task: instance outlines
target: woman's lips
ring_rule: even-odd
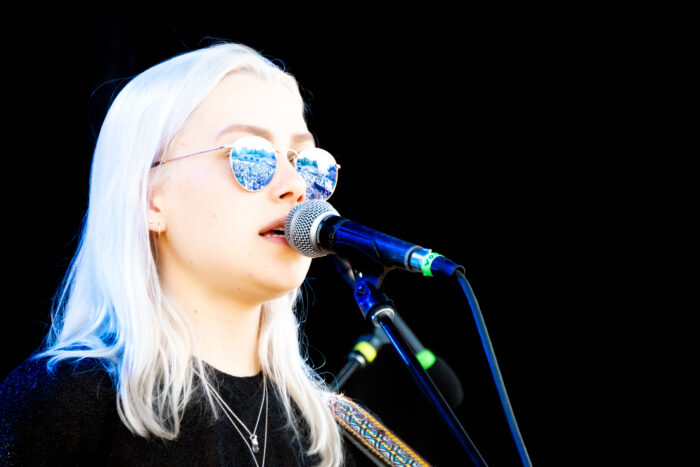
[[[279,244],[284,245],[288,245],[288,243],[286,239],[282,234],[282,236],[274,235],[262,235],[263,238],[268,241]]]
[[[288,243],[285,237],[284,227],[286,219],[286,217],[278,219],[269,224],[260,231],[258,234],[266,240],[271,241],[276,243],[288,245]]]

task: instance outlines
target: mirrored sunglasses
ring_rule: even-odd
[[[277,166],[277,151],[271,142],[262,137],[250,135],[238,139],[235,143],[190,154],[163,161],[154,162],[153,167],[176,160],[220,149],[229,149],[229,163],[234,177],[241,187],[248,191],[255,192],[262,190],[270,184],[276,172]],[[310,200],[316,199],[327,200],[333,193],[337,184],[339,166],[330,153],[322,149],[314,147],[298,152],[287,148],[286,158],[295,168],[306,184],[306,198]]]

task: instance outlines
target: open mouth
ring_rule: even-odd
[[[269,223],[265,226],[259,231],[259,236],[265,239],[273,241],[279,243],[286,244],[285,227],[286,217],[281,217]]]
[[[283,229],[271,229],[260,233],[261,236],[266,237],[284,237],[285,234]]]

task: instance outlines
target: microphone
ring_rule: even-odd
[[[463,388],[457,375],[454,371],[441,357],[437,356],[430,350],[422,345],[415,335],[399,315],[395,312],[393,321],[396,326],[405,337],[411,350],[416,356],[418,361],[438,387],[450,407],[455,408],[462,403],[464,395]],[[348,356],[348,362],[341,370],[335,378],[334,390],[338,391],[358,368],[364,368],[373,362],[382,346],[390,341],[381,327],[375,327],[374,333],[361,336]]]
[[[373,334],[362,335],[356,342],[355,345],[348,355],[348,361],[336,376],[333,388],[336,392],[339,390],[358,368],[364,368],[373,362],[382,346],[389,342],[383,330],[379,327],[375,327]]]
[[[320,257],[331,253],[348,258],[352,258],[359,254],[377,263],[390,268],[397,268],[420,273],[429,277],[436,276],[451,277],[458,271],[463,272],[463,267],[430,250],[388,235],[341,217],[337,211],[328,202],[321,200],[309,200],[296,205],[288,214],[285,224],[285,237],[290,246],[303,255],[311,257]]]
[[[419,362],[436,384],[450,406],[454,408],[461,404],[464,395],[462,386],[457,375],[451,367],[440,357],[436,355],[422,344],[408,326],[403,320],[398,313],[394,313],[393,322],[396,327],[406,339],[408,345],[416,356]]]

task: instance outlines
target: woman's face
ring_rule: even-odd
[[[195,282],[210,294],[221,294],[254,304],[278,297],[299,286],[304,279],[310,264],[310,259],[299,254],[289,246],[282,235],[285,217],[294,205],[304,200],[305,183],[284,156],[278,155],[277,170],[270,184],[259,192],[246,192],[232,176],[227,150],[223,149],[185,158],[155,169],[169,171],[163,184],[154,188],[150,218],[162,218],[164,231],[158,236],[158,251],[161,273],[175,284]],[[241,137],[249,135],[263,136],[285,155],[287,147],[298,151],[315,145],[305,123],[300,96],[279,84],[264,81],[248,73],[233,73],[224,78],[194,112],[166,152],[164,160],[232,143]]]

